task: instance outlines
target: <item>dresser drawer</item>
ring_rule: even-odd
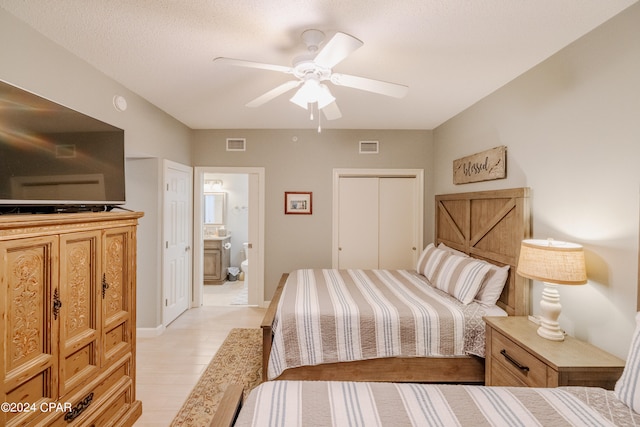
[[[532,355],[526,350],[508,338],[498,332],[494,331],[491,337],[491,354],[492,372],[494,372],[494,379],[491,385],[514,386],[547,387],[547,365]]]
[[[71,403],[72,409],[64,413],[56,413],[56,419],[47,421],[46,425],[50,427],[67,427],[71,425],[87,425],[87,420],[95,418],[98,410],[102,412],[106,402],[113,400],[113,396],[117,394],[121,394],[120,390],[128,386],[132,386],[131,371],[131,355],[128,354],[106,369],[91,383],[87,386],[76,392],[71,396],[63,397],[58,401]],[[131,399],[132,395],[130,391],[125,397]],[[118,400],[123,400],[119,396]]]
[[[125,383],[117,390],[113,394],[108,402],[102,405],[96,417],[87,422],[87,425],[91,427],[99,427],[109,425],[113,425],[127,414],[131,409],[133,402],[133,383],[130,381]]]

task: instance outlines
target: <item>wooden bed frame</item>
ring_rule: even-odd
[[[529,280],[515,274],[522,239],[531,238],[531,225],[528,187],[514,189],[439,195],[435,197],[436,206],[435,219],[435,244],[443,243],[452,248],[500,266],[510,265],[508,280],[498,303],[509,315],[527,315],[529,311]],[[484,359],[476,356],[459,356],[455,357],[404,358],[396,357],[298,367],[285,370],[277,379],[407,382],[484,383]],[[267,381],[267,371],[272,342],[272,327],[278,303],[288,274],[283,274],[261,324],[263,332],[263,380]]]

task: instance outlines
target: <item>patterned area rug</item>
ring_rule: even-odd
[[[210,423],[228,384],[233,383],[244,383],[245,397],[251,389],[259,385],[262,379],[262,329],[235,328],[231,331],[217,352],[173,421],[171,426],[204,426]]]

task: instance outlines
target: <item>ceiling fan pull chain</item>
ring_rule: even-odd
[[[321,115],[319,111],[318,112],[318,133],[321,133]]]

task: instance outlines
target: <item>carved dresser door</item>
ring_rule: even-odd
[[[78,385],[86,382],[96,375],[100,367],[99,345],[101,312],[97,309],[101,291],[99,274],[100,270],[100,231],[64,234],[60,238],[60,281],[61,315],[62,323],[60,327],[60,397]]]
[[[59,293],[57,263],[52,261],[58,259],[58,236],[47,236],[0,241],[0,269],[2,273],[0,281],[0,332],[4,344],[0,353],[0,375],[4,378],[3,385],[2,402],[17,404],[40,404],[56,400],[58,396],[57,383],[58,370],[57,343],[57,320],[59,316],[59,309],[49,305],[51,301],[55,301]],[[31,411],[22,411],[12,408],[16,411],[0,411],[0,425],[29,424],[42,413]]]
[[[117,357],[132,350],[132,328],[133,328],[131,315],[132,303],[130,292],[131,274],[135,274],[131,267],[135,264],[135,252],[134,241],[132,237],[133,230],[130,226],[104,230],[103,239],[103,265],[101,291],[103,314],[103,362],[112,361]]]

